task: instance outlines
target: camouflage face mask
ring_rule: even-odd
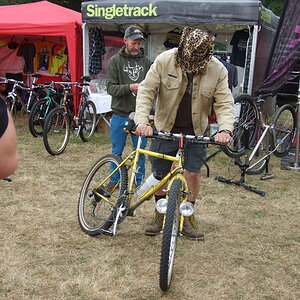
[[[208,33],[199,29],[194,29],[190,27],[185,27],[183,30],[180,41],[177,54],[176,55],[176,61],[185,72],[197,72],[206,65],[211,58],[213,54],[214,47],[213,46],[214,37],[209,35]]]

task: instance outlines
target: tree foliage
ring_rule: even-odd
[[[262,0],[263,5],[267,8],[271,10],[275,14],[278,16],[280,16],[283,9],[284,5],[286,1],[287,0]]]

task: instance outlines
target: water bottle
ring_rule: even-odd
[[[152,187],[156,185],[156,184],[160,182],[160,180],[156,179],[153,174],[153,172],[138,189],[137,192],[138,196],[141,196],[148,190]]]

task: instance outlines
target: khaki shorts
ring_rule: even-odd
[[[185,156],[184,163],[184,169],[190,172],[195,173],[200,173],[200,170],[204,163],[206,158],[207,144],[202,144],[196,143],[186,142],[184,149]],[[154,139],[150,146],[150,150],[168,155],[175,156],[179,148],[178,141],[174,141],[158,139]],[[171,161],[149,156],[149,159],[152,167],[152,171],[154,175],[157,179],[161,179],[169,172],[173,162]]]

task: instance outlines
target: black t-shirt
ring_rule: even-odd
[[[247,46],[247,42],[249,37],[249,33],[248,30],[239,30],[234,33],[234,34],[230,43],[233,46],[230,61],[230,63],[237,66],[244,67],[245,65],[246,52]]]
[[[2,136],[6,130],[8,125],[8,121],[7,108],[5,101],[0,97],[0,137],[2,137]]]
[[[175,133],[192,134],[194,135],[194,132],[192,120],[192,112],[191,101],[192,97],[193,79],[193,75],[195,75],[191,73],[187,73],[188,79],[188,81],[185,93],[180,103],[175,121],[175,123],[171,131],[171,132]]]

